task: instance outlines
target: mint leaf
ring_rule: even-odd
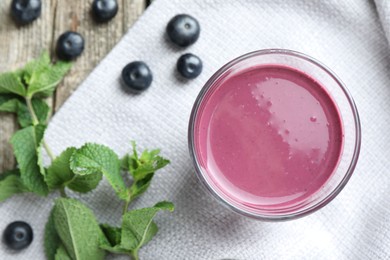
[[[166,166],[170,161],[160,156],[159,155],[160,151],[159,149],[148,151],[150,150],[144,150],[139,158],[138,155],[135,142],[132,142],[133,150],[133,155],[126,155],[121,161],[121,168],[129,171],[132,176],[134,180],[129,190],[130,194],[130,198],[133,199],[139,196],[145,192],[149,188],[152,179],[154,175],[154,172]]]
[[[107,240],[103,240],[101,244],[100,243],[100,248],[101,248],[109,252],[117,254],[127,254],[130,252],[129,251],[122,248],[121,247],[120,242],[121,244],[121,228],[111,226],[106,224],[103,224],[100,226]]]
[[[69,62],[59,61],[55,64],[51,64],[49,57],[47,53],[43,53],[39,59],[30,63],[26,65],[24,72],[24,80],[28,83],[27,96],[31,97],[37,94],[46,97],[51,95],[57,86],[71,67],[71,63]]]
[[[130,163],[131,158],[130,160],[130,156],[131,155],[127,154],[121,159],[120,160],[120,167],[123,171],[124,170],[128,171],[129,169],[129,165],[131,162]],[[1,104],[0,102],[0,106],[1,108]]]
[[[60,247],[61,243],[60,237],[59,237],[55,228],[54,218],[54,214],[52,209],[51,211],[48,220],[45,226],[44,241],[44,246],[46,258],[49,260],[54,260],[56,255],[57,249]]]
[[[48,167],[45,179],[48,186],[51,190],[55,189],[62,188],[64,184],[71,181],[75,175],[74,174],[71,170],[69,165],[70,161],[70,158],[72,155],[76,150],[77,149],[73,147],[69,147],[59,155],[59,156],[55,158],[51,165]]]
[[[62,245],[60,245],[56,251],[56,253],[54,259],[55,260],[72,260],[69,256],[64,246]]]
[[[0,74],[0,94],[15,94],[24,97],[30,97],[37,95],[47,97],[51,95],[58,84],[69,70],[71,66],[70,62],[59,61],[55,64],[50,64],[50,58],[47,52],[45,52],[37,59],[29,62],[25,67],[26,68],[17,71]]]
[[[32,99],[32,106],[40,124],[46,124],[48,120],[49,116],[50,108],[46,102],[44,100],[40,99]]]
[[[73,190],[78,192],[85,193],[90,191],[96,188],[102,178],[102,174],[97,172],[89,175],[76,175],[70,168],[70,160],[71,156],[75,153],[77,149],[73,147],[70,147],[63,152],[55,159],[47,170],[46,179],[49,189],[55,189],[65,187],[65,186]]]
[[[45,182],[46,186],[49,192],[49,187],[48,187],[45,179],[46,175],[46,169],[43,160],[43,149],[44,151],[43,144],[44,141],[43,138],[39,144],[39,147],[37,149],[37,164],[39,168],[40,173],[43,175],[43,178]]]
[[[18,163],[21,175],[21,178],[25,186],[31,191],[39,195],[48,195],[48,188],[44,180],[44,172],[41,172],[41,169],[37,163],[38,159],[37,151],[40,143],[43,137],[45,126],[43,125],[38,125],[36,126],[30,126],[26,128],[22,129],[18,131],[13,135],[11,139],[11,143],[13,147],[15,156]]]
[[[33,125],[32,121],[33,121],[31,116],[26,105],[19,101],[18,104],[18,108],[16,112],[17,116],[17,120],[19,124],[22,128],[25,128]]]
[[[101,224],[100,227],[110,244],[113,246],[120,244],[121,240],[121,228],[118,227],[114,227],[107,224]]]
[[[134,210],[128,212],[123,216],[122,225],[121,247],[127,250],[136,251],[150,240],[157,232],[157,228],[155,224],[152,224],[154,218],[158,211],[162,210],[166,210],[173,211],[175,206],[170,202],[160,202],[153,207]]]
[[[15,96],[11,95],[0,95],[0,112],[7,112],[16,113],[18,110],[18,100]]]
[[[27,63],[24,68],[21,72],[22,77],[27,86],[27,95],[31,98],[34,94],[38,94],[41,96],[50,96],[54,90],[56,85],[61,81],[63,77],[70,68],[71,64],[67,62],[60,61],[55,64],[51,64],[50,58],[48,52],[43,52],[40,57]]]
[[[136,150],[136,146],[133,141],[133,154],[128,156],[127,155],[128,164],[128,168],[131,174],[135,180],[140,180],[144,178],[150,174],[166,166],[170,161],[160,156],[159,157],[160,150],[158,149],[150,151],[148,150],[144,150],[139,158]]]
[[[79,149],[71,156],[70,163],[70,167],[75,174],[82,175],[87,175],[95,173],[102,173],[107,179],[117,194],[120,199],[126,200],[128,196],[125,184],[120,172],[120,161],[117,155],[109,148],[105,146],[91,143],[87,143]]]
[[[20,176],[20,173],[18,169],[14,169],[12,170],[8,170],[2,173],[0,173],[0,181],[4,180],[7,177],[11,175],[15,175]]]
[[[111,226],[106,224],[103,224],[100,226],[106,238],[107,239],[100,244],[100,248],[101,248],[109,252],[119,254],[128,254],[129,251],[126,250],[122,248],[121,247],[120,242],[121,244],[121,228]]]
[[[27,93],[25,88],[18,74],[19,73],[11,72],[8,72],[0,74],[0,94],[14,94],[25,97]]]
[[[73,181],[68,184],[67,185],[68,188],[74,191],[82,193],[86,193],[96,188],[100,182],[102,178],[102,174],[100,173],[95,173],[93,174],[81,176],[77,175],[76,176],[73,180]]]
[[[131,186],[130,189],[130,195],[131,199],[133,199],[139,196],[145,192],[149,187],[151,183],[151,181],[154,175],[154,173],[149,173],[151,174],[146,175],[143,179],[134,181]]]
[[[171,212],[175,211],[174,210],[174,204],[172,202],[166,201],[162,201],[157,203],[156,203],[154,207],[152,208],[156,208],[162,210],[167,210]]]
[[[33,60],[29,61],[21,71],[21,72],[23,76],[23,80],[29,85],[34,79],[33,79],[36,73],[44,70],[48,69],[51,63],[49,53],[45,50],[38,58]]]
[[[152,221],[145,235],[145,239],[144,240],[143,245],[146,245],[149,241],[153,239],[153,238],[157,233],[158,232],[158,228],[157,224],[153,221]]]
[[[125,249],[123,249],[120,245],[112,246],[106,243],[102,243],[101,245],[100,243],[100,248],[108,252],[116,254],[128,254],[129,251]]]
[[[77,200],[61,198],[55,201],[54,212],[53,211],[54,217],[55,228],[63,244],[71,259],[76,260],[94,259],[95,260],[104,259],[105,252],[99,248],[101,241],[104,236],[100,228],[92,211],[83,204]]]
[[[0,202],[4,201],[9,198],[16,194],[26,192],[28,192],[28,190],[24,185],[20,177],[20,174],[18,170],[14,170],[1,174],[0,177]]]

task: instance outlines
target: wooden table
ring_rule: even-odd
[[[91,6],[92,0],[43,0],[42,13],[39,19],[28,25],[21,27],[16,25],[10,16],[10,6],[11,0],[0,0],[0,73],[18,68],[31,59],[38,57],[43,50],[49,50],[53,55],[53,49],[59,35],[68,30],[74,30],[82,34],[85,39],[85,48],[84,52],[73,65],[72,69],[59,86],[55,94],[47,100],[54,112],[58,110],[64,102],[104,56],[109,52],[128,29],[141,14],[149,1],[145,0],[118,0],[119,10],[115,18],[106,24],[97,24],[91,17]],[[18,127],[13,115],[0,112],[0,174],[3,170],[14,168],[15,162],[9,139]]]

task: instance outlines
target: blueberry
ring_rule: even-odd
[[[27,24],[33,21],[39,17],[41,13],[41,0],[13,0],[11,4],[11,13],[13,17],[16,22],[22,25]]]
[[[84,39],[79,33],[71,31],[67,31],[60,36],[57,41],[56,49],[56,53],[58,57],[62,60],[70,60],[74,59],[79,56],[83,52],[84,48]]]
[[[169,22],[167,26],[166,31],[171,41],[181,47],[186,47],[196,42],[199,37],[200,31],[200,26],[197,20],[191,16],[186,14],[179,14],[172,18]]]
[[[114,17],[115,17],[118,11],[118,4],[116,0],[94,0],[92,4],[92,12],[96,21],[101,22],[106,22],[110,20]]]
[[[28,223],[20,221],[16,221],[9,224],[4,231],[3,236],[3,240],[6,245],[11,249],[16,250],[20,250],[25,248],[29,246],[31,243],[33,239],[33,231],[31,227]]]
[[[153,79],[152,73],[150,69],[144,62],[140,61],[135,61],[128,64],[123,68],[122,73],[122,79],[125,84],[130,90],[137,91],[137,92],[142,91],[146,89],[150,86]]]
[[[203,66],[202,63],[201,59],[197,56],[190,53],[188,53],[183,55],[178,59],[177,64],[177,69],[178,71],[184,78],[191,79],[195,78],[201,74]]]

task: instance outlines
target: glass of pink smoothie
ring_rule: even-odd
[[[322,207],[332,200],[343,188],[353,173],[359,155],[361,134],[359,117],[354,101],[345,87],[332,71],[319,62],[308,56],[294,51],[277,49],[255,51],[237,58],[225,65],[212,76],[202,89],[193,107],[189,127],[189,147],[198,177],[208,190],[220,201],[235,211],[247,216],[265,220],[285,220],[304,216]]]

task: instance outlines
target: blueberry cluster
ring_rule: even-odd
[[[167,34],[170,40],[175,44],[181,47],[187,47],[191,45],[197,41],[199,37],[200,33],[200,26],[197,20],[193,17],[189,15],[185,14],[179,14],[172,18],[169,22],[166,29]],[[188,53],[183,55],[178,59],[177,66],[178,71],[184,78],[191,79],[195,78],[200,75],[203,67],[201,59],[197,56],[190,53]]]
[[[84,49],[84,39],[81,34],[73,31],[67,31],[59,36],[56,46],[56,53],[59,59],[64,60],[72,60],[80,56]],[[41,15],[42,4],[41,0],[13,0],[11,4],[11,14],[16,23],[20,25],[25,25],[30,23],[37,19]],[[116,16],[118,9],[118,5],[117,0],[94,0],[91,7],[92,14],[95,20],[100,23],[107,22]]]
[[[170,41],[174,44],[180,47],[187,47],[193,44],[198,40],[200,33],[200,26],[198,21],[193,17],[187,14],[179,14],[172,18],[167,25],[166,29],[166,33]],[[153,77],[152,72],[145,62],[139,61],[134,61],[125,66],[122,71],[122,80],[127,88],[134,92],[139,92],[147,89],[151,85]],[[179,57],[176,66],[177,70],[181,76],[187,79],[193,79],[200,75],[203,67],[201,59],[197,56],[191,53],[187,53]]]

